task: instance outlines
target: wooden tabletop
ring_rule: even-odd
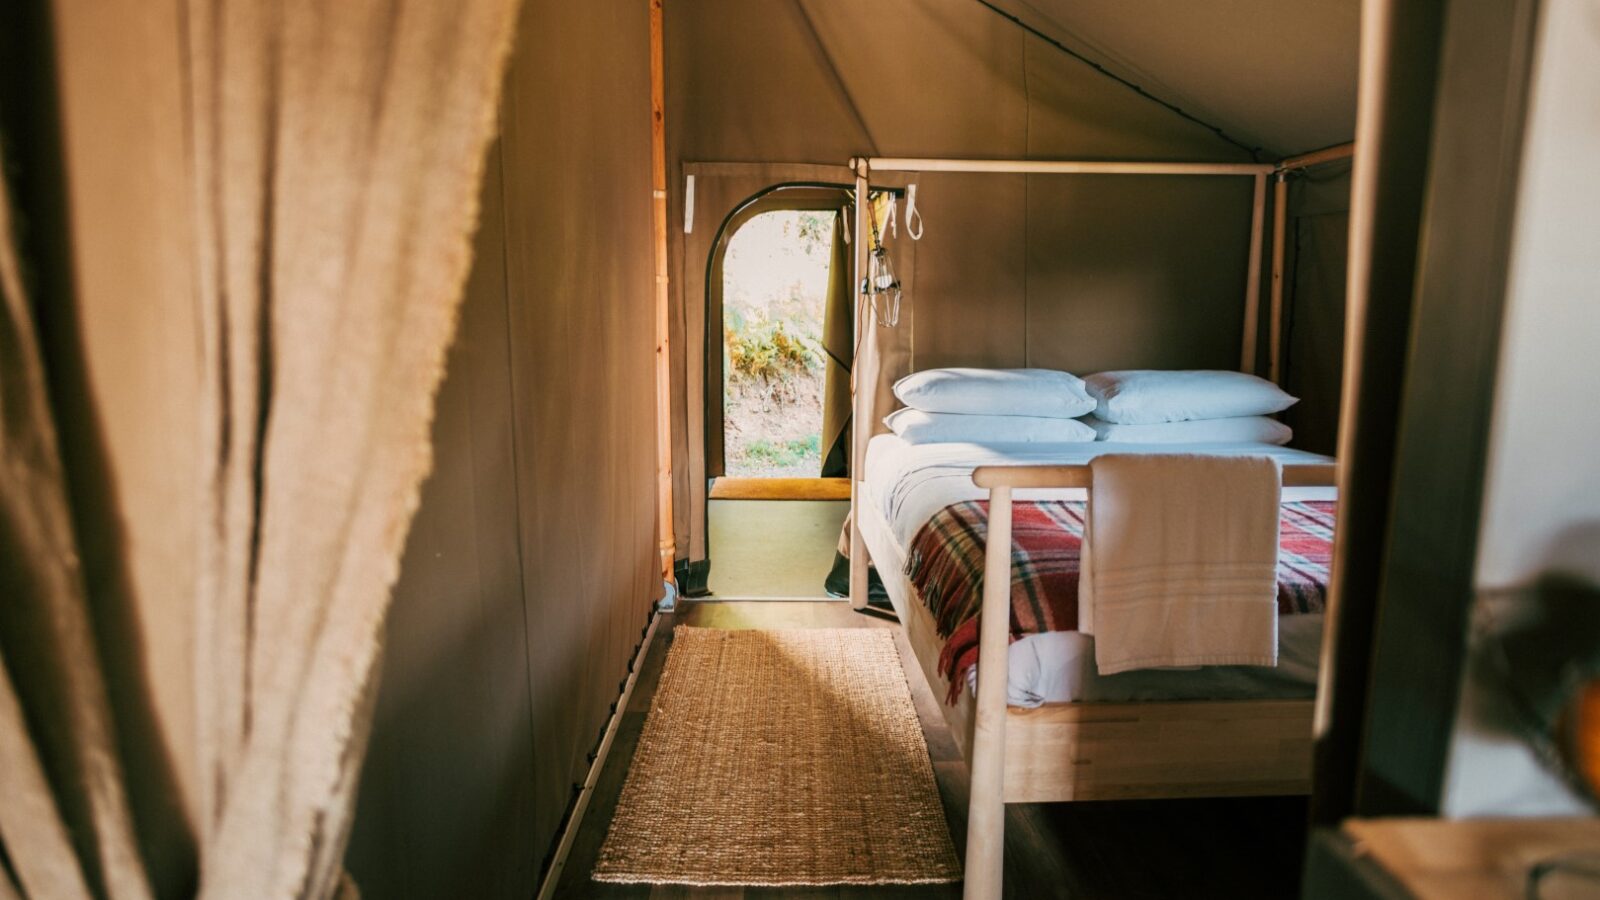
[[[1600,818],[1443,820],[1437,819],[1351,820],[1342,829],[1354,845],[1355,852],[1379,864],[1402,888],[1421,900],[1470,900],[1526,897],[1528,870],[1546,860],[1581,853],[1600,864]],[[1550,877],[1550,897],[1600,897],[1600,883]]]

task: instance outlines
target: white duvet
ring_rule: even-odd
[[[1010,645],[1008,701],[1013,706],[1035,706],[1047,702],[1310,697],[1314,692],[1321,642],[1322,615],[1283,616],[1279,626],[1279,662],[1276,667],[1232,666],[1180,671],[1143,670],[1102,677],[1095,670],[1092,638],[1075,632],[1054,632],[1028,636]],[[1166,444],[1087,443],[986,445],[962,443],[912,445],[890,434],[872,438],[867,453],[865,502],[871,503],[889,527],[901,560],[916,533],[936,512],[953,503],[986,497],[988,492],[972,484],[971,473],[979,465],[1055,465],[1080,463],[1107,452],[1255,454],[1278,457],[1284,464],[1331,462],[1329,457],[1274,445],[1250,443]],[[1016,500],[1080,500],[1086,497],[1083,489],[1017,490]],[[1334,488],[1285,488],[1284,501],[1334,499]],[[883,573],[884,578],[904,578],[903,573]],[[968,679],[975,684],[975,668]]]

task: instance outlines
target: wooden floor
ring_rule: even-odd
[[[1306,834],[1304,798],[1253,798],[1216,800],[1144,801],[1012,805],[1007,808],[1006,897],[1031,898],[1295,898]],[[589,878],[656,688],[675,625],[728,628],[899,627],[891,620],[852,611],[846,603],[686,603],[661,621],[557,890],[560,897],[633,898],[915,898],[960,897],[960,885],[759,889],[600,884]],[[964,845],[968,779],[966,767],[903,637],[899,646],[958,853]]]

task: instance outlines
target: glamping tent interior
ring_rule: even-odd
[[[0,898],[1046,897],[1600,897],[1600,416],[1591,400],[1600,343],[1600,8],[1591,0],[858,0],[492,0],[296,3],[279,0],[17,0],[0,16]]]

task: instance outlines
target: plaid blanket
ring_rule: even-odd
[[[988,501],[969,501],[950,505],[937,514],[914,536],[905,571],[935,619],[939,634],[946,639],[938,670],[951,680],[949,702],[954,703],[978,655],[978,613],[981,605]],[[1086,504],[1066,501],[1018,501],[1013,504],[1012,595],[1011,640],[1028,634],[1076,630],[1080,555]],[[1322,612],[1324,605],[1332,548],[1336,504],[1330,501],[1290,502],[1282,505],[1278,573],[1278,607],[1280,615]]]

